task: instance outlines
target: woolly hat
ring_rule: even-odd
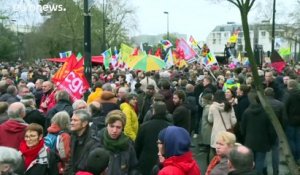
[[[175,126],[170,126],[160,131],[158,138],[164,146],[165,154],[163,155],[167,158],[171,157],[172,156],[178,156],[183,154],[189,151],[189,149],[191,142],[190,136],[189,134],[184,128]]]
[[[104,171],[107,167],[109,162],[109,152],[102,148],[96,148],[90,152],[87,158],[87,171],[97,175]]]

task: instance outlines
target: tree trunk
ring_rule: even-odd
[[[264,92],[263,91],[262,84],[259,80],[259,79],[256,62],[254,61],[254,57],[251,46],[249,30],[248,19],[247,20],[249,10],[251,10],[244,6],[240,8],[241,17],[243,29],[245,42],[245,49],[246,49],[250,64],[251,64],[251,68],[254,80],[255,87],[257,91],[258,96],[262,105],[268,116],[272,124],[273,125],[279,140],[280,145],[281,149],[282,147],[283,155],[286,161],[291,174],[294,175],[299,175],[299,171],[291,152],[287,139],[287,138],[279,121],[277,117],[269,103],[265,100]]]

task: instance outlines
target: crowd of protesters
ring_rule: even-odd
[[[51,77],[59,66],[42,62],[38,65],[27,66],[20,63],[13,65],[1,63],[0,74],[0,174],[23,174],[30,175],[38,174],[97,175],[101,174],[118,175],[126,174],[133,175],[148,175],[152,174],[165,175],[171,174],[194,175],[201,174],[200,167],[194,159],[190,147],[196,146],[191,143],[191,138],[199,138],[197,149],[207,154],[206,161],[208,165],[205,175],[246,174],[267,174],[267,169],[265,161],[267,152],[272,151],[272,174],[279,175],[279,142],[273,126],[263,108],[256,92],[251,69],[246,67],[240,67],[233,70],[225,65],[208,69],[198,64],[192,64],[187,68],[181,69],[173,68],[166,70],[148,72],[129,70],[105,70],[100,66],[94,66],[92,70],[92,82],[89,96],[86,101],[82,99],[73,101],[67,91],[58,89],[51,81]],[[275,72],[270,65],[264,64],[258,71],[265,95],[268,101],[274,110],[286,134],[295,160],[300,166],[300,100],[299,77],[291,66],[287,66],[282,73]]]

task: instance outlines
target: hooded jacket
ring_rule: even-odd
[[[0,125],[0,144],[1,146],[5,146],[17,149],[18,151],[21,142],[24,138],[25,132],[27,125],[23,119],[10,119]]]
[[[126,123],[124,129],[124,134],[130,138],[134,141],[135,141],[137,135],[139,123],[138,122],[138,118],[136,113],[134,109],[131,105],[126,102],[124,104],[123,102],[120,106],[121,111],[126,115]]]
[[[161,141],[164,146],[164,157],[166,158],[164,162],[163,163],[163,168],[159,171],[158,175],[201,175],[200,170],[196,162],[193,158],[192,153],[189,149],[191,142],[189,134],[186,130],[180,127],[172,126],[170,126],[165,129],[162,130],[159,134],[158,139]]]

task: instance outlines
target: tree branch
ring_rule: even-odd
[[[251,9],[255,1],[256,0],[253,0],[250,2],[249,9]]]
[[[233,4],[237,7],[240,8],[239,4],[238,3],[233,1],[234,0],[229,0],[227,1]]]

